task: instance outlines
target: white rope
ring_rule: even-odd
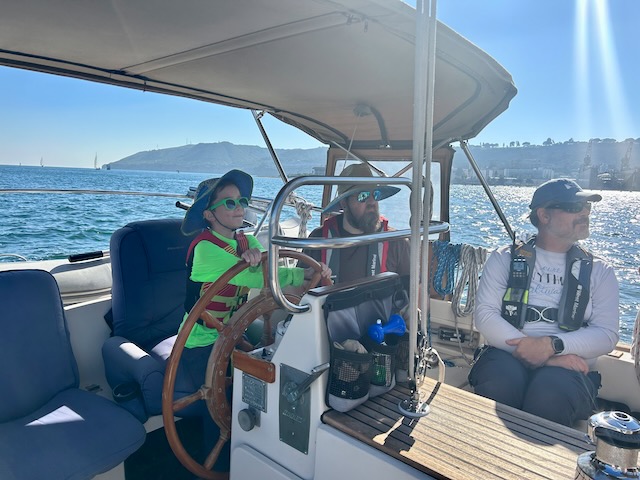
[[[302,198],[293,192],[289,194],[287,201],[294,205],[296,212],[300,219],[300,223],[298,237],[301,238],[307,238],[307,224],[312,216],[312,212],[313,204]]]
[[[462,317],[470,315],[473,311],[475,303],[475,299],[479,280],[479,273],[487,258],[487,249],[480,247],[473,247],[469,245],[463,244],[461,248],[458,269],[458,279],[452,297],[452,310],[457,317]],[[463,294],[467,286],[466,305],[461,305]]]
[[[632,339],[631,355],[634,360],[635,370],[638,381],[640,384],[640,310],[636,317]]]

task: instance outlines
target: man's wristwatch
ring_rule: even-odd
[[[551,344],[555,355],[562,353],[564,350],[564,345],[563,340],[556,336],[551,335],[553,336],[550,336],[551,340]]]

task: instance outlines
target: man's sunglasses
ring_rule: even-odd
[[[225,198],[215,203],[208,208],[208,210],[215,210],[218,206],[224,205],[227,210],[235,210],[239,204],[243,208],[247,208],[249,204],[249,200],[245,196],[237,199],[229,198]]]
[[[564,211],[570,213],[580,213],[583,209],[587,208],[587,211],[591,211],[591,202],[568,202],[564,203],[551,204],[544,208],[551,209],[556,209]]]
[[[372,191],[367,191],[359,192],[356,197],[356,199],[359,203],[363,203],[367,201],[372,194],[375,201],[379,201],[382,195],[380,190],[374,190]]]

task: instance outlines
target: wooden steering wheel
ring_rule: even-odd
[[[189,470],[202,478],[214,480],[228,478],[228,472],[214,472],[212,469],[231,433],[231,407],[226,395],[227,389],[231,384],[233,378],[227,376],[229,361],[236,346],[243,341],[243,335],[248,326],[262,315],[265,319],[263,341],[266,347],[271,336],[270,314],[280,307],[276,302],[270,288],[261,289],[260,294],[240,307],[225,325],[212,317],[206,309],[212,298],[229,283],[232,278],[250,266],[248,262],[240,261],[226,272],[206,290],[191,310],[178,335],[167,363],[162,394],[162,413],[166,436],[173,451],[180,462]],[[215,326],[219,333],[209,358],[204,383],[198,390],[177,400],[173,400],[178,367],[186,341],[198,318],[202,319],[206,324]],[[200,400],[204,400],[213,419],[220,429],[220,437],[203,464],[194,460],[184,447],[178,436],[174,417],[175,413]],[[292,258],[313,268],[315,272],[301,296],[285,294],[290,303],[298,303],[305,292],[319,284],[321,277],[321,265],[309,256],[293,250],[280,250],[279,256]],[[241,363],[258,378],[273,376],[275,380],[275,370],[270,362],[258,359],[238,350],[234,351],[234,363]],[[267,253],[263,252],[261,261],[265,280],[266,278]],[[322,284],[332,284],[327,278]]]

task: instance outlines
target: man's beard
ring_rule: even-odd
[[[365,233],[373,233],[379,231],[381,226],[379,212],[377,205],[373,210],[367,209],[358,219],[348,206],[344,210],[347,221],[354,227]]]

